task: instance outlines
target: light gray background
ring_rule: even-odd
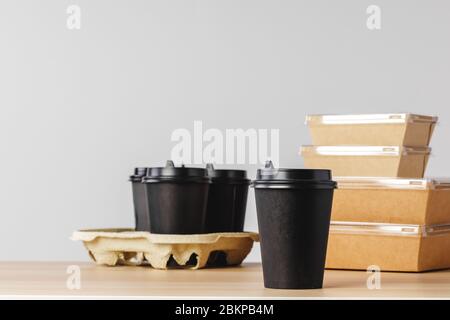
[[[450,134],[450,1],[409,1],[315,0],[308,1],[214,0],[191,1],[187,0],[120,1],[80,0],[3,1],[0,5],[0,215],[0,260],[79,260],[88,258],[80,243],[72,243],[68,238],[73,230],[84,227],[133,226],[130,186],[126,179],[133,166],[160,165],[170,156],[172,131],[177,128],[192,128],[194,120],[203,120],[205,128],[279,128],[281,141],[280,157],[282,166],[301,166],[302,162],[297,153],[299,146],[310,141],[303,120],[306,113],[363,113],[404,111],[439,115],[441,121],[433,138],[434,156],[430,159],[428,175],[450,177],[448,138]],[[366,27],[366,7],[375,3],[382,8],[382,30],[370,32]],[[70,32],[66,27],[66,9],[69,4],[78,4],[82,10],[82,29]],[[246,229],[257,230],[253,195],[250,191]],[[244,166],[253,177],[257,166]],[[249,259],[259,260],[259,252],[255,249]]]

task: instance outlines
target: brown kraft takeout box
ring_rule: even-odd
[[[333,269],[342,269],[365,270],[374,265],[385,271],[419,272],[423,271],[450,268],[450,224],[427,226],[400,224],[367,223],[359,222],[343,222],[331,221],[326,263],[326,268]]]
[[[306,120],[314,145],[366,145],[383,146],[388,145],[421,146],[428,146],[438,117],[403,113],[392,113],[390,114],[370,114],[348,115],[307,115]]]
[[[450,179],[397,179],[366,177],[335,177],[338,187],[335,191],[333,201],[332,220],[337,221],[374,222],[402,224],[432,225],[450,223]]]
[[[431,149],[427,147],[378,146],[303,146],[300,152],[304,159],[304,164],[306,168],[322,169],[331,169],[334,176],[352,176],[397,177],[423,178]]]

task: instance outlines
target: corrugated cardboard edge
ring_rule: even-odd
[[[219,233],[188,235],[174,235],[152,234],[145,232],[137,232],[132,229],[96,229],[92,230],[82,230],[74,232],[71,239],[75,241],[82,240],[91,258],[99,264],[103,264],[113,266],[117,264],[126,264],[139,265],[146,261],[158,269],[167,269],[167,263],[171,257],[180,265],[184,267],[194,253],[197,257],[197,263],[190,269],[196,269],[205,267],[212,252],[219,251],[226,253],[226,260],[228,265],[238,265],[243,261],[250,251],[255,241],[259,241],[259,235],[253,232],[231,233]]]

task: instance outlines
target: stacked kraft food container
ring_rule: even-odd
[[[417,272],[450,267],[450,180],[439,178],[423,178],[430,153],[429,143],[437,120],[435,117],[403,113],[395,114],[345,115],[309,115],[306,119],[313,142],[313,146],[302,146],[301,151],[306,168],[324,168],[331,169],[338,185],[334,195],[326,263],[326,268],[343,269],[366,269],[374,264],[384,271],[402,271]]]

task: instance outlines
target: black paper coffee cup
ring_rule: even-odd
[[[265,168],[257,171],[257,179],[252,183],[255,189],[258,223],[260,236],[264,283],[266,288],[289,289],[309,289],[322,288],[333,194],[336,183],[331,180],[331,170],[299,169],[275,169],[270,161]]]
[[[207,175],[206,169],[201,168],[175,167],[172,161],[168,161],[166,167],[150,168],[148,174],[142,180],[146,187],[150,218],[150,230],[152,233],[167,234],[200,234],[205,232],[205,218],[208,194],[210,181]]]
[[[247,203],[248,191],[250,181],[247,177],[247,172],[244,170],[226,170],[222,169],[218,170],[214,168],[212,164],[207,164],[208,175],[211,180],[211,184],[209,190],[208,201],[205,224],[205,229],[207,233],[220,232],[242,232],[244,227],[245,215]]]
[[[135,218],[135,229],[138,231],[150,231],[150,221],[148,203],[147,199],[146,186],[142,182],[143,177],[147,175],[149,168],[139,168],[134,168],[134,174],[129,177],[129,181],[131,181],[132,187],[133,202]]]

